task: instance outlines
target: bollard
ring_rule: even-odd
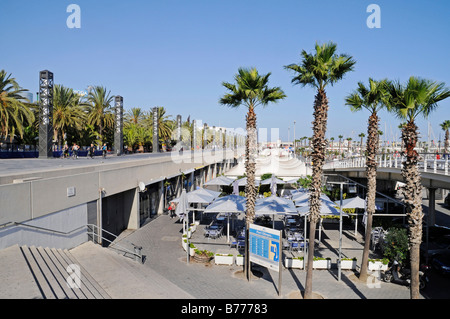
[[[142,257],[141,253],[142,247],[136,246],[134,247],[135,255],[135,261],[138,261],[142,263]]]

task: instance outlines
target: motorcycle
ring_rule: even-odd
[[[386,282],[394,283],[406,286],[410,286],[411,278],[411,273],[410,269],[406,268],[400,264],[396,259],[391,264],[389,268],[385,272],[381,274],[381,279]],[[419,289],[421,290],[425,289],[426,286],[429,279],[426,273],[429,268],[427,265],[421,265],[419,272]]]

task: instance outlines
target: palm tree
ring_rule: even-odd
[[[235,108],[243,105],[249,109],[246,118],[246,125],[247,133],[245,163],[247,182],[245,191],[247,200],[246,211],[246,232],[245,255],[245,274],[249,280],[249,270],[248,236],[249,226],[253,221],[255,212],[256,190],[255,182],[257,139],[257,129],[255,108],[260,105],[266,106],[271,102],[276,102],[287,97],[279,87],[268,88],[268,81],[271,73],[264,75],[260,75],[256,68],[246,69],[248,68],[239,68],[237,73],[234,78],[236,82],[235,84],[224,82],[221,84],[229,91],[219,101],[220,104]]]
[[[437,103],[449,97],[450,95],[450,90],[444,87],[445,83],[439,83],[428,80],[415,77],[410,77],[406,85],[402,85],[398,82],[392,82],[388,84],[389,102],[391,109],[401,120],[405,120],[406,124],[402,128],[402,139],[405,147],[404,154],[407,157],[403,163],[402,172],[405,184],[404,197],[409,226],[409,242],[411,273],[411,285],[410,290],[412,299],[417,299],[420,297],[419,290],[419,276],[420,246],[422,239],[422,221],[423,217],[422,206],[422,189],[421,178],[418,168],[418,154],[415,149],[418,139],[418,128],[415,123],[415,119],[420,115],[427,117],[431,112],[437,108]]]
[[[104,129],[113,127],[114,123],[114,114],[112,111],[111,104],[114,97],[110,95],[110,91],[107,93],[106,88],[99,86],[95,86],[89,93],[87,98],[89,103],[88,106],[87,124],[95,126],[98,130],[99,138],[103,141],[105,135],[104,133]]]
[[[168,141],[172,139],[173,132],[175,128],[175,121],[171,119],[172,116],[166,114],[166,109],[161,106],[157,106],[157,120],[159,140],[160,142],[164,142]],[[153,112],[150,112],[147,116],[145,121],[153,133]]]
[[[129,110],[125,113],[124,120],[124,125],[135,124],[139,124],[140,126],[145,119],[147,115],[147,112],[138,107],[134,107]]]
[[[342,151],[341,150],[341,144],[343,136],[344,135],[340,135],[338,136],[339,140],[339,153],[340,155]]]
[[[365,136],[365,134],[363,133],[361,133],[357,136],[361,138],[360,143],[360,153],[362,157],[363,151],[363,139]]]
[[[64,138],[68,128],[73,128],[77,130],[81,130],[85,117],[82,107],[83,104],[80,101],[80,97],[74,93],[73,89],[65,87],[61,85],[55,85],[54,88],[53,113],[53,120],[54,140],[61,142]]]
[[[386,100],[386,80],[378,81],[369,78],[369,85],[366,87],[362,82],[358,82],[358,88],[346,98],[346,104],[350,107],[353,112],[359,111],[364,108],[370,112],[367,131],[368,135],[366,149],[366,164],[367,186],[367,219],[365,235],[365,241],[359,278],[362,281],[366,282],[368,277],[368,260],[370,247],[373,215],[375,211],[376,185],[377,167],[376,156],[379,146],[379,139],[378,128],[380,119],[377,113],[385,106]],[[361,132],[360,136],[362,145],[362,140],[365,135]]]
[[[315,235],[316,225],[320,215],[320,201],[323,165],[325,154],[325,145],[324,140],[326,131],[328,110],[328,100],[325,89],[327,85],[333,85],[343,78],[346,73],[353,70],[355,62],[352,57],[344,54],[337,55],[336,52],[337,45],[331,42],[326,44],[320,45],[316,43],[315,48],[315,54],[307,53],[304,49],[302,52],[302,64],[292,64],[285,67],[286,69],[294,71],[296,75],[292,80],[293,83],[305,86],[311,86],[317,90],[314,103],[313,137],[312,141],[313,147],[312,158],[313,166],[310,201],[310,212],[309,217],[310,225],[308,259],[305,291],[304,298],[312,298],[312,266],[314,253]]]
[[[335,138],[333,137],[330,138],[331,144],[331,151],[333,151],[334,147],[334,142]]]
[[[449,143],[449,134],[450,124],[450,120],[445,120],[444,122],[440,124],[440,125],[442,129],[445,133],[444,149],[444,153],[445,155],[448,151]]]
[[[35,118],[32,110],[29,108],[25,98],[20,95],[22,92],[26,92],[28,90],[21,89],[15,79],[16,78],[11,78],[11,74],[8,75],[5,70],[1,70],[0,73],[0,136],[7,140],[8,136],[11,142],[12,141],[16,131],[23,137],[24,127],[32,124]]]
[[[347,138],[348,144],[347,143],[348,148],[348,152],[350,156],[351,154],[350,155],[351,149],[351,144],[352,138],[350,137]]]

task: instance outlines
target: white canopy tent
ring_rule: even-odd
[[[342,200],[342,204],[341,209],[348,209],[346,208],[353,209],[359,208],[363,209],[366,209],[366,201],[359,197],[357,196],[355,197]],[[355,222],[355,236],[357,232],[357,226],[358,222],[357,218],[357,214],[355,214],[356,219]],[[340,206],[340,201],[335,201],[336,205]]]
[[[221,186],[229,186],[235,179],[221,175],[221,176],[214,178],[203,184],[206,186],[214,185]]]
[[[183,189],[181,194],[179,198],[178,199],[178,203],[175,210],[175,213],[178,217],[183,219],[183,232],[185,232],[186,226],[185,228],[186,218],[189,211],[189,204],[187,198],[187,193],[185,189]]]
[[[321,202],[320,209],[320,213],[319,236],[319,242],[321,242],[322,225],[322,221],[323,217],[321,216],[340,216],[341,212],[336,208],[334,203],[331,204],[327,202],[322,200]],[[297,210],[300,215],[303,216],[309,215],[310,209],[309,205],[307,206],[298,207]],[[342,216],[347,216],[349,215],[343,212],[342,211]]]
[[[273,220],[273,227],[274,225],[274,219],[275,215],[298,215],[297,209],[292,201],[288,199],[279,197],[274,195],[264,198],[257,199],[255,205],[255,216],[267,215],[271,215]]]
[[[247,177],[246,177],[239,179],[236,181],[238,185],[239,186],[243,186],[247,185]],[[255,179],[255,186],[259,186],[260,184],[260,180]]]
[[[276,177],[274,176],[276,175],[273,175],[268,179],[263,180],[259,183],[262,185],[270,185],[271,194],[276,195],[277,191],[277,185],[280,184],[286,184],[286,182]]]
[[[246,208],[246,198],[241,196],[232,194],[232,195],[225,196],[217,198],[204,210],[204,213],[225,213],[227,216],[227,242],[229,242],[229,218],[231,214],[236,213],[244,213]]]

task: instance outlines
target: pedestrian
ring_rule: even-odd
[[[67,144],[64,144],[63,151],[63,156],[64,158],[68,158],[69,156],[69,148]]]
[[[103,158],[106,158],[107,152],[107,147],[105,142],[102,148],[102,150]]]
[[[171,202],[168,208],[170,217],[173,219],[175,214],[175,204],[172,202]]]
[[[91,159],[94,157],[94,153],[95,149],[94,150],[94,146],[91,142],[91,144],[88,151],[89,153],[89,155]]]
[[[79,146],[75,143],[74,142],[72,149],[73,154],[73,158],[76,159],[78,158],[78,152]]]

